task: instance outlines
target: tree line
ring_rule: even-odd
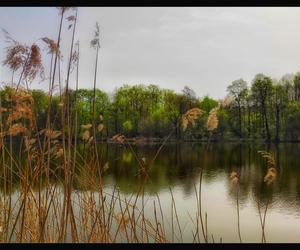
[[[242,139],[261,139],[269,141],[298,141],[300,130],[300,73],[284,75],[279,81],[262,74],[257,74],[250,85],[242,79],[235,80],[227,88],[228,95],[225,99],[226,105],[221,105],[217,112],[218,125],[211,135],[205,126],[210,111],[223,101],[206,96],[199,98],[191,88],[185,86],[181,93],[177,93],[168,89],[162,89],[155,85],[136,85],[132,86],[126,85],[116,89],[112,97],[98,89],[88,89],[68,90],[69,108],[71,116],[77,109],[77,118],[81,126],[92,124],[94,119],[98,119],[98,123],[102,125],[97,134],[97,138],[105,139],[117,134],[122,134],[129,138],[135,137],[158,138],[164,138],[173,130],[172,138],[186,140],[206,140],[210,135],[213,140]],[[61,114],[62,97],[65,93],[53,95],[50,110],[49,106],[49,95],[42,90],[30,90],[34,103],[37,128],[42,129],[46,123],[47,111],[51,110],[50,119],[52,123],[52,129],[60,130],[62,125],[59,121]],[[204,111],[194,125],[190,124],[185,130],[182,124],[182,115],[192,108],[198,108]],[[13,89],[7,86],[0,91],[1,105],[4,109],[10,103],[5,99]],[[78,126],[77,133],[82,134],[82,127]],[[95,94],[95,103],[93,103]],[[2,118],[5,119],[5,113]]]

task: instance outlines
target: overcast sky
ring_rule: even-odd
[[[91,88],[93,82],[94,50],[90,48],[90,41],[93,36],[95,21],[99,22],[101,30],[101,41],[100,58],[97,86],[101,89],[112,93],[115,88],[127,84],[156,84],[163,88],[168,88],[179,92],[187,85],[196,91],[197,96],[201,97],[207,94],[215,98],[220,98],[226,96],[226,87],[234,80],[241,78],[250,83],[256,73],[263,73],[275,78],[279,78],[286,73],[294,73],[300,70],[300,8],[258,7],[249,8],[233,7],[193,7],[189,8],[177,7],[172,8],[160,7],[149,7],[145,8],[135,7],[81,7],[78,12],[78,28],[76,32],[76,37],[80,42],[81,59],[80,64],[80,87]],[[8,31],[16,40],[30,44],[42,37],[47,36],[55,40],[57,36],[59,21],[57,9],[52,7],[10,8],[0,7],[0,26]],[[64,50],[70,42],[71,32],[67,30],[65,22],[65,33],[62,39],[62,47],[66,59],[68,50]],[[1,65],[0,72],[0,81],[9,81],[11,73]],[[4,60],[4,49],[6,45],[1,34],[0,47],[0,60]],[[47,89],[47,82],[38,85],[34,83],[32,87]]]

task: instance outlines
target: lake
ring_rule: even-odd
[[[240,231],[242,242],[262,242],[262,231],[258,207],[259,205],[262,217],[267,204],[268,208],[265,218],[265,234],[266,242],[300,242],[298,232],[300,232],[300,168],[299,164],[300,144],[259,145],[253,144],[239,144],[231,143],[223,144],[213,143],[207,148],[205,144],[189,143],[173,143],[165,145],[154,162],[150,172],[150,177],[145,186],[145,199],[149,204],[149,216],[153,216],[153,200],[159,195],[166,221],[170,221],[172,199],[169,187],[172,190],[183,235],[183,242],[193,242],[194,220],[197,208],[197,201],[195,193],[195,185],[198,190],[201,168],[203,169],[202,184],[202,210],[203,218],[207,212],[208,241],[223,242],[239,242],[237,222],[237,194],[236,189],[231,182],[230,175],[232,171],[239,173],[239,190],[238,194]],[[153,158],[160,145],[153,145],[133,146],[133,150],[128,147],[107,144],[102,146],[102,156],[103,162],[109,162],[109,168],[104,177],[104,182],[107,189],[111,189],[115,184],[124,196],[129,197],[132,193],[136,193],[142,181],[137,174],[139,169],[134,153],[135,152],[139,159],[143,158],[146,163]],[[265,150],[274,153],[277,161],[278,175],[276,180],[271,186],[263,181],[267,171],[266,161],[258,154],[258,150]]]
[[[149,169],[149,164],[156,154],[160,146],[159,144],[130,145],[103,144],[99,145],[99,155],[102,165],[108,162],[106,171],[103,175],[104,189],[107,194],[112,194],[114,188],[118,188],[121,198],[128,201],[132,200],[139,191],[142,183],[144,187],[144,194],[143,198],[145,215],[153,222],[155,214],[154,207],[155,205],[159,219],[161,215],[158,211],[158,196],[160,200],[167,240],[177,242],[193,242],[196,225],[197,201],[196,193],[199,189],[200,174],[202,170],[201,198],[202,204],[202,215],[205,225],[205,215],[207,223],[207,242],[240,242],[240,238],[242,242],[262,242],[262,221],[265,220],[264,233],[266,242],[300,242],[299,234],[300,230],[300,167],[298,163],[300,155],[300,144],[288,144],[270,145],[264,144],[212,143],[208,146],[203,143],[168,143],[162,149]],[[262,150],[274,153],[276,159],[278,172],[276,180],[271,185],[263,181],[268,169],[266,161],[257,151]],[[74,199],[78,193],[90,192],[82,189],[79,181],[85,170],[78,172],[78,179],[75,183]],[[149,178],[145,179],[140,173],[140,168],[137,159],[149,171]],[[231,180],[230,175],[234,170],[239,176],[238,185],[234,185]],[[180,227],[174,218],[175,207],[178,219]],[[200,242],[205,242],[201,232]],[[137,203],[137,207],[141,206],[141,198]],[[173,195],[175,206],[173,206],[171,191]],[[239,238],[238,223],[240,230]]]

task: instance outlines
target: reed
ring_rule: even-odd
[[[233,190],[236,192],[236,198],[237,216],[237,222],[238,234],[240,243],[242,243],[242,240],[240,226],[240,219],[239,202],[239,177],[237,172],[233,171],[232,171],[230,175],[230,177],[232,185]]]
[[[0,99],[0,133],[1,163],[3,167],[1,173],[1,183],[3,191],[0,195],[0,242],[77,242],[89,243],[100,242],[113,243],[120,242],[145,243],[184,242],[184,229],[181,224],[173,192],[170,187],[171,207],[171,222],[167,221],[162,208],[162,203],[157,193],[151,205],[152,216],[146,213],[147,205],[145,199],[145,184],[151,181],[151,171],[155,161],[174,132],[175,128],[164,139],[152,158],[139,157],[125,135],[116,134],[110,140],[131,150],[139,167],[137,175],[142,181],[136,194],[132,194],[129,198],[122,195],[116,185],[111,192],[106,191],[102,178],[111,166],[109,162],[102,163],[97,144],[97,135],[103,131],[105,117],[96,118],[96,93],[99,51],[100,47],[100,31],[98,23],[91,45],[95,50],[95,62],[91,111],[94,119],[87,124],[81,124],[78,118],[77,96],[70,102],[70,83],[72,74],[76,74],[76,91],[79,87],[80,57],[79,42],[75,43],[76,26],[78,17],[78,9],[60,6],[58,34],[56,41],[47,37],[39,39],[44,44],[50,57],[48,102],[46,123],[42,129],[37,126],[36,104],[28,85],[36,78],[43,78],[44,70],[40,48],[37,42],[29,46],[22,44],[11,38],[8,32],[4,32],[9,44],[3,64],[12,71],[12,80],[6,99]],[[193,233],[194,242],[209,242],[209,235],[211,235],[211,242],[215,242],[213,234],[208,233],[208,215],[202,211],[202,187],[203,167],[199,175],[199,187],[194,186],[196,197],[197,207],[195,227]],[[62,30],[66,23],[72,37],[69,47],[66,78],[66,86],[63,86],[60,65],[62,55],[60,45],[66,31]],[[181,125],[184,132],[189,126],[194,126],[204,111],[198,108],[192,108],[181,115]],[[209,112],[206,128],[210,135],[218,126],[217,112],[224,104],[220,105]],[[59,83],[61,105],[59,110],[53,110],[52,104],[55,91],[54,83],[58,77]],[[274,163],[268,170],[265,180],[268,184],[274,182],[278,173]],[[83,154],[79,149],[78,142],[80,138],[84,143]],[[13,182],[19,183],[18,191],[13,193]],[[264,152],[263,156],[271,164],[273,159]],[[267,206],[261,223],[264,230]],[[233,176],[232,181],[238,183],[238,176]],[[73,13],[65,19],[66,13]],[[237,209],[239,209],[239,202],[237,197]],[[18,75],[18,79],[15,85],[14,80]],[[171,230],[166,226],[171,223]],[[240,228],[238,229],[241,243]],[[81,188],[75,189],[75,184]]]

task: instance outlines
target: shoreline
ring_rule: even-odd
[[[255,139],[246,139],[232,138],[230,139],[209,139],[211,140],[205,139],[169,139],[165,142],[168,143],[207,143],[209,140],[209,143],[260,143],[271,144],[292,143],[300,143],[300,140],[281,140],[279,141],[275,140]],[[134,138],[126,138],[126,140],[130,143],[140,144],[161,143],[165,141],[165,138],[136,138],[132,137]],[[110,141],[110,139],[105,139],[101,142],[113,144],[119,144],[116,142]]]
[[[165,138],[141,137],[129,137],[131,138],[126,138],[126,141],[131,144],[139,145],[148,144],[167,143],[207,143],[209,140],[209,143],[243,143],[253,143],[272,144],[276,144],[293,143],[297,144],[300,143],[300,140],[282,140],[278,141],[276,140],[254,139],[241,139],[237,138],[225,139],[209,139],[211,140],[205,139],[176,139],[172,138],[165,141]],[[111,138],[103,138],[101,139],[97,139],[97,143],[119,144],[121,144],[122,143],[111,140]],[[17,138],[13,138],[13,141],[18,142],[19,142],[23,139]],[[76,141],[80,143],[80,144],[84,144],[84,140],[79,139]],[[9,142],[8,138],[7,140],[4,140],[5,142]],[[58,141],[62,141],[62,139],[57,139]]]

